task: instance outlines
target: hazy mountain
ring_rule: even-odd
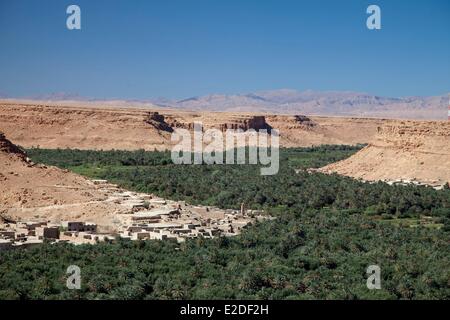
[[[429,97],[404,97],[400,98],[384,97],[355,92],[341,92],[337,91],[319,92],[310,90],[304,91],[299,91],[288,89],[282,89],[244,94],[232,95],[223,95],[217,94],[195,97],[179,100],[164,100],[164,104],[154,99],[153,103],[160,105],[192,110],[235,111],[267,112],[274,113],[330,115],[392,117],[426,119],[446,119],[447,113],[448,95]]]
[[[338,116],[373,117],[415,119],[447,119],[447,112],[449,100],[449,94],[430,97],[385,97],[350,91],[315,91],[311,90],[301,91],[289,89],[282,89],[230,95],[218,94],[192,97],[178,100],[163,98],[147,100],[101,99],[92,99],[69,93],[55,93],[37,96],[27,99],[67,103],[81,102],[102,105],[120,106],[125,107],[129,106],[149,108],[157,106],[165,108],[169,107],[197,111],[234,111],[285,114],[325,115]]]

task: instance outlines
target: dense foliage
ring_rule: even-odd
[[[131,299],[151,298],[164,299],[191,298],[196,299],[227,298],[261,298],[284,299],[334,298],[343,299],[390,298],[449,298],[448,237],[437,230],[424,228],[402,229],[369,221],[360,215],[337,212],[321,212],[309,210],[297,214],[288,212],[276,220],[253,226],[239,237],[208,240],[198,239],[182,244],[155,241],[135,242],[120,241],[114,244],[85,245],[81,246],[59,245],[48,245],[24,251],[13,251],[2,255],[0,267],[0,298],[108,298]],[[80,291],[66,290],[64,277],[66,268],[71,264],[79,265],[82,273],[82,287]],[[381,266],[382,290],[367,290],[365,269],[372,264],[377,264]]]
[[[30,156],[37,161],[66,168],[85,175],[117,182],[124,187],[142,192],[155,193],[163,197],[180,200],[185,200],[191,203],[238,209],[243,201],[250,207],[282,212],[287,209],[300,210],[307,208],[319,209],[326,207],[381,216],[385,218],[399,217],[403,218],[429,215],[443,218],[450,217],[450,190],[437,191],[429,187],[407,186],[390,186],[385,183],[365,183],[336,175],[314,174],[307,173],[304,169],[317,167],[346,158],[357,150],[357,147],[341,146],[324,146],[315,148],[287,149],[281,150],[279,174],[271,176],[261,176],[258,165],[173,165],[169,153],[137,151],[97,151],[53,150],[29,149]]]
[[[211,298],[334,299],[384,299],[450,299],[450,254],[449,243],[450,191],[419,187],[390,186],[383,183],[368,184],[345,178],[293,170],[318,166],[346,157],[357,150],[349,147],[323,147],[282,150],[280,173],[274,176],[260,176],[257,166],[185,165],[171,165],[169,153],[143,152],[48,150],[31,149],[29,153],[35,161],[58,165],[94,177],[107,178],[129,188],[198,203],[236,208],[243,202],[254,208],[264,208],[277,219],[253,225],[242,234],[233,238],[195,239],[182,244],[168,241],[150,241],[132,242],[120,240],[112,244],[86,245],[46,245],[33,249],[4,252],[0,253],[0,298],[97,298],[144,299]],[[65,270],[71,263],[80,266],[82,271],[82,289],[78,291],[68,290],[65,286]],[[366,286],[366,268],[374,263],[381,266],[382,290],[368,290]],[[408,227],[394,222],[405,221]]]

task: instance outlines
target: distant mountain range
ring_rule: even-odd
[[[406,97],[398,98],[384,97],[355,92],[342,92],[336,91],[320,92],[308,90],[303,92],[289,89],[276,90],[236,95],[209,95],[174,101],[175,100],[152,101],[154,104],[192,110],[229,111],[240,111],[297,114],[320,115],[361,116],[393,117],[425,119],[447,119],[448,95],[429,97]]]
[[[127,106],[137,106],[141,105],[147,107],[152,106],[176,108],[187,110],[207,111],[251,112],[285,114],[327,115],[336,116],[377,117],[415,119],[447,119],[447,112],[450,95],[446,94],[440,96],[424,97],[403,97],[399,98],[385,97],[356,92],[338,91],[300,91],[289,89],[281,89],[243,94],[228,95],[216,94],[192,97],[180,100],[168,99],[163,98],[147,100],[111,100],[87,99],[75,94],[59,93],[29,98],[33,100],[50,101],[81,101],[98,104],[105,103],[118,105],[123,104]]]

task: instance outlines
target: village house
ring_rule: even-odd
[[[60,235],[60,232],[59,227],[48,227],[44,226],[42,227],[36,227],[35,232],[36,237],[37,237],[40,239],[59,239]]]
[[[67,222],[63,223],[63,227],[67,227],[67,231],[78,232],[90,232],[95,233],[97,230],[97,225],[92,223],[76,222],[74,222],[70,221],[72,222]]]
[[[13,231],[7,230],[4,230],[0,231],[0,237],[6,239],[15,239],[15,232]]]

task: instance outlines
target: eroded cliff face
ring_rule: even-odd
[[[284,147],[299,147],[326,144],[342,144],[353,145],[359,143],[368,143],[377,132],[378,127],[393,120],[322,117],[309,117],[302,115],[286,115],[210,112],[192,112],[170,109],[160,109],[156,110],[124,108],[57,106],[10,104],[0,104],[0,128],[12,141],[24,147],[94,149],[108,150],[112,149],[131,150],[141,149],[150,150],[171,150],[171,134],[174,129],[181,128],[192,130],[196,121],[202,123],[204,130],[214,128],[224,131],[228,129],[255,130],[268,130],[277,129],[280,134],[280,144]]]
[[[62,107],[38,105],[0,105],[0,131],[4,132],[9,139],[24,147],[58,148],[89,149],[102,149],[106,150],[115,149],[131,150],[142,149],[164,149],[166,142],[170,140],[170,133],[159,129],[145,121],[149,119],[148,110],[134,110],[106,108],[92,108]]]
[[[377,128],[377,134],[371,145],[380,147],[391,148],[397,148],[406,151],[413,151],[427,153],[432,152],[438,154],[442,153],[449,154],[450,150],[450,122],[440,121],[419,122],[417,121],[403,121],[398,124],[385,125],[385,126]]]
[[[19,147],[15,145],[8,140],[2,132],[0,132],[0,153],[2,154],[6,154],[10,156],[15,156],[21,160],[26,161],[27,158],[25,152]]]
[[[283,128],[284,129],[291,129],[310,130],[318,128],[318,123],[314,121],[310,118],[304,115],[294,115],[292,116],[267,116],[267,121],[275,125]]]
[[[413,121],[402,121],[398,123],[386,125],[378,128],[378,132],[371,143],[353,156],[345,160],[331,164],[319,170],[326,173],[336,173],[370,181],[381,180],[392,182],[418,182],[438,187],[450,182],[450,122],[440,121],[429,121],[425,122]]]
[[[183,115],[179,116],[175,114],[169,114],[167,117],[167,122],[173,129],[178,128],[182,128],[190,130],[194,130],[194,122],[201,123],[204,130],[212,128],[218,129],[224,132],[227,130],[239,130],[246,131],[253,129],[257,131],[262,130],[266,130],[270,131],[271,127],[265,120],[265,116],[249,115],[243,115],[221,114],[218,116],[215,114],[201,115],[203,114],[191,114],[185,118]]]
[[[227,123],[223,123],[218,126],[220,130],[225,131],[228,129],[248,131],[247,130],[253,129],[257,131],[262,130],[266,130],[270,131],[271,128],[266,121],[265,116],[243,116],[243,117],[232,119]]]
[[[172,133],[174,130],[172,126],[166,122],[165,117],[157,112],[148,112],[148,114],[145,120],[145,122],[151,125],[158,130]]]

